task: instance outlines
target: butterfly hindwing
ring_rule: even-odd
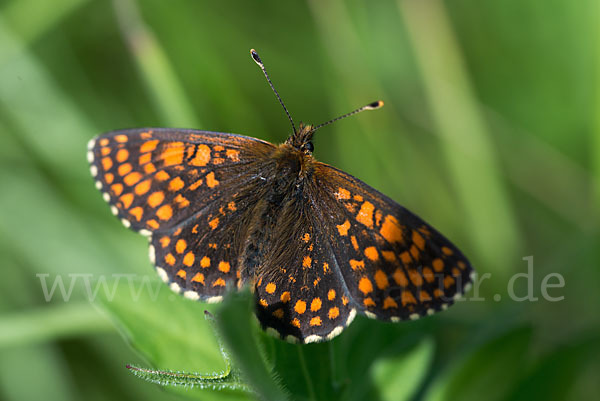
[[[299,195],[291,196],[285,201],[278,215],[277,223],[273,229],[274,234],[257,275],[258,279],[255,286],[257,316],[262,326],[288,341],[306,343],[330,339],[342,332],[352,321],[356,313],[355,306],[350,303],[346,288],[327,239],[323,234],[322,221],[317,219],[318,214],[306,193],[306,188]]]
[[[468,261],[454,245],[437,231],[417,216],[359,180],[335,168],[319,163],[315,170],[315,179],[320,190],[313,195],[323,216],[330,216],[330,220],[323,226],[349,292],[349,296],[359,311],[370,317],[393,321],[416,318],[445,308],[469,288],[472,270]]]

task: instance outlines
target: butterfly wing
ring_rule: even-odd
[[[318,189],[305,187],[297,196],[293,194],[283,201],[269,248],[257,272],[258,279],[255,286],[257,316],[262,326],[269,332],[290,342],[309,343],[333,338],[351,323],[356,314],[355,306],[351,305],[345,283],[338,267],[329,241],[322,228],[323,221],[318,218],[319,212],[306,193]]]
[[[150,237],[150,256],[161,278],[170,284],[172,289],[189,297],[216,301],[227,286],[238,284],[238,257],[249,216],[261,193],[261,169],[265,158],[275,147],[267,142],[239,135],[190,130],[152,129],[135,129],[107,133],[90,141],[88,156],[96,185],[102,192],[112,211],[128,227]]]
[[[324,221],[323,227],[348,290],[348,296],[357,311],[370,317],[393,321],[417,318],[446,308],[470,288],[472,270],[469,262],[456,246],[416,215],[354,177],[330,166],[318,162],[313,176],[320,190],[312,193],[313,202],[317,204]]]

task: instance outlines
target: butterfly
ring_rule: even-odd
[[[254,293],[256,314],[263,329],[287,341],[305,343],[329,340],[342,332],[358,313],[374,318],[394,322],[422,317],[446,308],[468,290],[474,270],[467,259],[450,241],[416,215],[355,177],[314,159],[312,138],[316,130],[334,121],[362,111],[380,108],[384,102],[375,102],[318,126],[301,124],[297,128],[270,79],[258,54],[251,49],[252,58],[259,65],[292,124],[293,133],[280,145],[241,135],[185,129],[148,128],[112,131],[92,139],[88,145],[88,157],[92,176],[112,211],[127,227],[149,238],[149,257],[160,277],[174,291],[188,298],[211,303],[220,301],[227,290],[250,286]]]

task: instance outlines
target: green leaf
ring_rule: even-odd
[[[227,372],[227,366],[220,352],[220,347],[210,323],[204,317],[204,310],[214,310],[214,306],[188,300],[171,292],[163,283],[157,280],[128,281],[120,280],[115,283],[115,296],[110,296],[103,292],[100,299],[103,307],[115,321],[128,341],[142,354],[155,369],[167,374],[171,372],[187,372],[182,374],[200,377],[204,375],[213,377]],[[205,400],[212,399],[248,399],[249,395],[239,390],[227,390],[215,391],[207,389],[185,389],[181,387],[165,387],[170,391]],[[128,361],[123,361],[123,374],[128,374],[125,366]]]
[[[594,359],[598,360],[600,339],[596,337],[591,339],[581,340],[573,344],[561,346],[542,358],[533,368],[529,374],[523,376],[507,400],[514,401],[538,399],[548,401],[560,401],[568,398],[569,391],[582,372],[587,366],[587,362]]]
[[[524,370],[527,350],[531,339],[532,330],[528,328],[517,328],[489,341],[449,367],[430,387],[424,399],[428,401],[449,400],[481,400],[482,394],[485,394],[485,399],[491,401],[504,399]],[[493,392],[488,391],[493,388]]]
[[[253,316],[252,306],[253,297],[248,290],[239,293],[231,292],[225,299],[216,314],[218,328],[227,349],[231,354],[235,366],[239,368],[243,378],[247,380],[250,386],[265,400],[287,400],[288,396],[281,387],[278,380],[273,374],[257,341],[257,327],[252,323],[251,316]]]
[[[382,401],[398,401],[409,400],[413,397],[423,381],[429,369],[432,359],[434,351],[434,342],[429,338],[424,340],[416,347],[408,353],[388,358],[384,358],[379,360],[374,363],[371,369],[371,373],[374,382],[380,394]]]

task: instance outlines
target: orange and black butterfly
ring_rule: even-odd
[[[188,298],[217,303],[228,289],[250,285],[255,295],[257,316],[263,328],[288,341],[306,343],[331,339],[349,325],[357,313],[388,321],[415,319],[444,309],[465,292],[471,280],[472,267],[460,251],[447,239],[417,216],[356,178],[313,158],[312,138],[316,129],[331,122],[315,126],[301,124],[297,130],[277,92],[273,89],[293,125],[293,134],[279,146],[258,139],[233,134],[191,130],[154,128],[113,131],[90,140],[88,156],[96,185],[124,225],[148,237],[150,258],[160,276],[172,290]],[[273,87],[258,54],[252,49],[251,54]],[[364,110],[380,108],[383,102],[375,102],[339,118]]]

